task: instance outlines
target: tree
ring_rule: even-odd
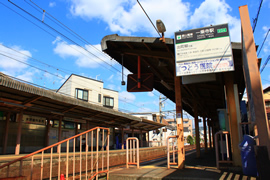
[[[194,144],[194,140],[192,136],[189,135],[187,138],[187,144],[188,142],[191,146],[192,145]]]

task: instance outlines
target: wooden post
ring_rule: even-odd
[[[5,133],[3,141],[3,154],[6,154],[7,144],[8,140],[9,126],[10,117],[11,113],[9,111],[6,116],[6,118],[5,131],[4,129]]]
[[[18,124],[17,137],[16,142],[15,155],[19,155],[20,153],[20,149],[21,137],[22,125],[23,111],[21,110],[18,116]]]
[[[132,129],[132,137],[134,137],[134,129]]]
[[[204,131],[204,140],[205,152],[209,151],[208,150],[207,137],[206,124],[206,117],[203,117],[203,121]]]
[[[121,132],[122,142],[121,140],[122,147],[120,148],[124,149],[124,130],[125,129],[121,128]]]
[[[179,77],[175,76],[175,96],[176,112],[177,130],[178,139],[177,137],[178,146],[178,167],[179,169],[183,169],[185,165],[185,160],[184,143],[183,126],[183,119],[182,104],[181,87],[181,77]]]
[[[231,145],[233,164],[236,166],[241,166],[241,158],[239,146],[238,146],[240,142],[239,140],[239,136],[238,131],[239,130],[238,125],[237,117],[236,104],[234,95],[234,91],[233,76],[232,72],[226,72],[228,73],[224,73],[225,82],[227,101],[227,107],[229,114],[228,118],[229,118],[230,135],[231,139]]]
[[[198,109],[196,100],[194,98],[193,102],[194,100],[194,108],[193,106],[194,110],[193,108],[194,114],[195,126],[196,146],[196,157],[199,158],[200,156],[200,141],[199,126],[198,113]]]
[[[247,5],[243,6],[240,6],[239,9],[241,21],[242,33],[242,42],[243,64],[247,90],[249,105],[250,118],[253,123],[257,126],[258,134],[258,145],[267,147],[268,155],[270,157],[270,142],[269,123],[266,116],[264,100],[263,97],[261,80],[257,62],[258,61],[254,39]]]

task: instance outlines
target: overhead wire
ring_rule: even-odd
[[[46,16],[47,14],[51,17],[47,17],[54,22],[59,26],[61,27],[75,37],[80,40],[80,41],[85,43],[89,45],[99,53],[107,58],[111,59],[110,58],[112,57],[109,57],[109,56],[98,49],[88,41],[80,35],[70,28],[63,23],[59,20],[53,16],[53,15],[46,11],[31,0],[30,0],[31,4],[30,3],[25,0],[24,1],[26,2],[31,6],[37,10],[38,12],[38,9],[37,9],[32,5],[33,4],[40,9],[42,11],[39,13],[46,12]]]
[[[260,11],[262,4],[263,0],[261,0],[258,11],[256,17],[253,21],[253,33],[254,33],[257,23]]]
[[[263,42],[258,53],[258,57],[260,53],[262,49],[262,47],[263,47],[266,40],[268,36],[270,29],[270,28],[269,28],[266,34]]]
[[[8,58],[16,61],[31,67],[44,72],[49,74],[53,76],[55,76],[61,79],[65,80],[65,78],[61,76],[57,75],[45,70],[32,65],[17,59],[6,55],[1,53],[0,54],[1,55]],[[128,104],[135,106],[133,107],[142,108],[139,106],[134,105],[136,104],[129,103]],[[100,104],[93,101],[89,100],[89,102],[97,104]],[[84,85],[74,82],[76,84],[80,86],[84,86]],[[93,89],[91,90],[95,91],[99,93],[100,92]],[[69,95],[68,96],[75,98],[73,96]],[[119,99],[119,101],[124,101],[120,99]],[[64,93],[63,93],[61,94],[68,95]],[[127,103],[126,101],[123,102]],[[43,87],[45,86],[40,86]],[[60,91],[59,93],[61,93]]]
[[[10,1],[8,2],[12,3],[15,6],[23,11],[38,21],[41,22],[51,29],[55,32],[61,35],[75,44],[79,46],[83,49],[87,51],[86,49],[80,46],[80,45],[69,38],[52,27],[45,23],[41,21],[36,17],[30,13],[25,10],[14,3]],[[11,10],[25,19],[41,29],[49,34],[54,37],[56,36],[54,35],[43,28],[39,26],[35,23],[34,23],[22,15],[18,13],[12,9],[8,7],[2,3],[0,3]],[[69,27],[66,26],[62,23],[56,19],[56,20],[67,28]],[[83,38],[77,34],[77,36],[79,36],[82,40]],[[119,73],[120,71],[115,68],[113,69],[117,70]],[[157,96],[159,96],[154,93],[153,94]],[[74,32],[71,30],[74,34],[76,32]],[[89,45],[90,43],[86,41]],[[48,71],[44,70],[42,70],[46,72]],[[92,53],[88,51],[88,52],[92,54]],[[100,58],[96,56],[96,57],[100,59]],[[104,54],[103,51],[102,54]],[[64,40],[63,42],[65,42]],[[49,64],[48,66],[50,66]],[[50,74],[52,74],[51,72]],[[124,102],[126,102],[125,100]]]
[[[48,24],[44,22],[43,22],[35,16],[24,9],[11,1],[11,0],[8,1],[19,9],[27,14],[39,22],[43,23],[46,26],[50,29],[52,30],[66,39],[71,42],[78,46],[80,48],[84,50],[93,56],[102,61],[106,64],[113,68],[115,70],[121,73],[121,71],[112,66],[110,66],[110,64],[104,60],[99,57],[95,54],[90,51],[86,48],[83,47],[79,44],[65,35],[54,28]],[[94,59],[92,60],[96,61],[99,65],[100,63]],[[112,69],[106,68],[110,70]]]
[[[138,1],[140,0],[137,0],[138,3],[145,14],[150,22],[151,22],[152,25],[157,32],[160,37],[162,37],[159,32],[155,25],[154,25],[152,21],[145,10],[144,9],[140,2]]]
[[[110,57],[108,56],[99,50],[86,40],[81,36],[74,31],[63,23],[49,13],[47,11],[46,14],[47,14],[59,23],[73,33],[70,34],[74,33],[77,37],[80,37],[77,39],[82,40],[82,42],[86,43],[90,45],[103,55],[106,55],[106,57]],[[160,35],[158,31],[147,14],[143,8],[139,1],[138,2],[139,4],[152,24],[153,26],[157,31],[159,35]],[[45,10],[36,4],[31,0],[29,1],[32,3],[42,11],[42,12],[40,13],[45,12]],[[155,95],[158,97],[158,95],[153,93]],[[26,0],[25,1],[29,4]],[[118,71],[120,72],[119,69]],[[124,75],[126,76],[125,73]]]

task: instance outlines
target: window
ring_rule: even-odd
[[[88,90],[78,89],[76,87],[75,91],[76,91],[75,97],[76,95],[76,98],[81,100],[88,101]]]
[[[266,101],[265,104],[266,107],[270,107],[270,101]]]
[[[101,94],[98,94],[98,102],[101,103]]]
[[[114,98],[110,97],[108,97],[104,96],[103,99],[103,106],[111,108],[115,107],[114,106]]]

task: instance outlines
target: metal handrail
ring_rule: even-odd
[[[71,137],[39,150],[22,157],[0,166],[0,169],[7,167],[7,170],[6,177],[9,177],[9,169],[10,165],[20,161],[20,167],[19,176],[22,176],[22,170],[23,160],[30,157],[32,158],[31,167],[31,178],[32,180],[34,155],[39,154],[37,153],[42,153],[41,160],[41,180],[43,177],[43,163],[44,151],[51,149],[50,150],[50,175],[49,179],[52,179],[52,164],[53,148],[57,146],[58,158],[58,179],[60,179],[61,148],[61,144],[66,143],[67,143],[66,152],[66,178],[68,178],[69,173],[68,171],[69,143],[70,140],[74,140],[73,143],[73,180],[75,177],[75,152],[76,138],[80,137],[80,178],[81,180],[82,164],[82,136],[85,135],[86,140],[85,145],[86,167],[85,173],[86,175],[86,180],[87,178],[87,170],[88,172],[87,166],[88,144],[88,138],[90,131],[91,133],[91,173],[93,176],[93,133],[96,129],[97,131],[96,146],[96,174],[100,174],[98,172],[98,158],[99,148],[98,144],[99,138],[99,132],[102,128],[103,132],[102,137],[103,137],[102,144],[102,171],[107,173],[107,177],[108,176],[109,170],[109,138],[110,132],[109,128],[97,127],[95,127],[84,132]],[[105,134],[104,133],[105,129],[107,131],[107,135],[106,139],[107,143],[106,147],[107,155],[107,170],[104,171],[104,138]]]
[[[129,165],[137,165],[137,168],[139,168],[139,142],[138,138],[134,137],[130,137],[126,139],[126,167],[129,168]],[[135,146],[135,142],[136,140],[136,144]],[[136,156],[137,154],[137,158],[135,158]],[[130,159],[131,161],[131,162],[129,161]],[[136,148],[136,152],[135,150]]]
[[[216,165],[218,170],[219,168],[219,164],[222,163],[233,163],[233,161],[231,159],[229,151],[229,141],[228,137],[229,133],[228,131],[220,131],[215,134],[215,143],[216,159]],[[223,143],[223,137],[221,136],[225,135],[226,151],[226,153],[224,152]],[[218,140],[218,136],[220,136],[220,147],[221,145],[220,150],[219,147]],[[219,150],[221,151],[221,159],[220,161],[219,154]],[[225,161],[224,156],[224,155],[226,154],[227,158]]]
[[[167,139],[167,168],[170,169],[170,165],[177,165],[179,164],[175,162],[175,156],[178,151],[175,147],[174,145],[175,141],[176,138],[177,140],[178,136],[178,135],[174,136],[168,136]],[[172,139],[173,139],[172,148],[171,148],[170,148],[170,144],[169,140]],[[170,155],[172,152],[173,158],[173,162],[170,162]],[[173,150],[171,151],[170,149],[171,149]]]

